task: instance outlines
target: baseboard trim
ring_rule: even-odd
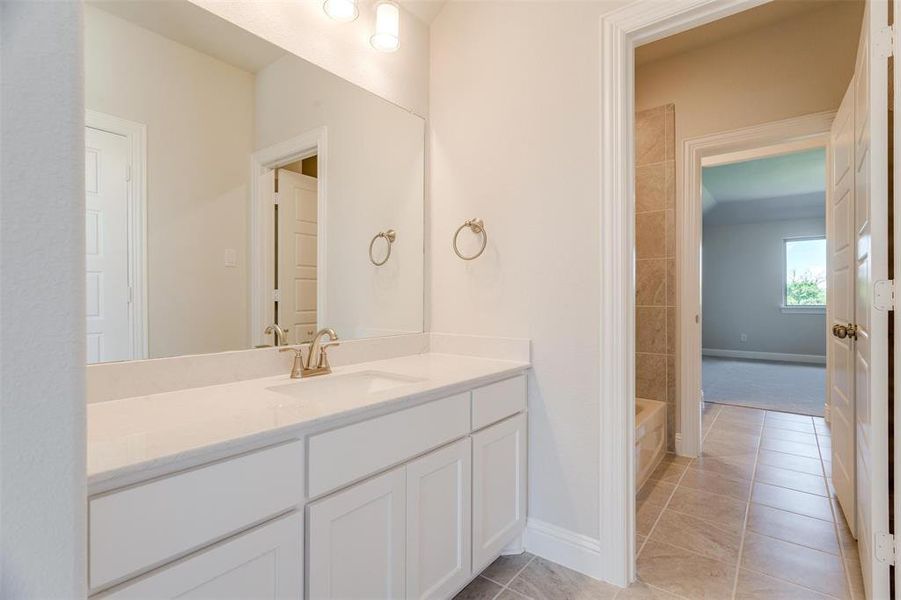
[[[598,580],[604,580],[603,560],[601,551],[600,540],[570,531],[565,529],[533,518],[528,518],[525,533],[525,549],[531,553],[581,573]]]
[[[826,357],[818,355],[795,354],[763,352],[702,348],[702,356],[745,359],[752,360],[760,360],[782,362],[790,362],[816,364],[826,364]]]

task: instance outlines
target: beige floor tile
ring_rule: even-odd
[[[682,476],[687,466],[691,462],[691,458],[681,457],[671,454],[666,454],[663,458],[658,466],[650,475],[650,479],[676,484]]]
[[[625,589],[619,591],[616,596],[616,600],[679,600],[679,597],[640,581],[637,581]]]
[[[618,587],[596,580],[541,558],[537,557],[507,586],[512,590],[535,600],[601,600],[614,598],[619,589]]]
[[[762,424],[750,424],[742,422],[735,422],[727,420],[722,422],[716,421],[709,429],[708,436],[717,433],[734,433],[759,436],[762,430]]]
[[[775,427],[766,426],[762,429],[764,438],[773,438],[792,442],[803,443],[813,445],[817,445],[818,442],[816,434],[777,428]]]
[[[529,553],[525,552],[520,554],[503,556],[498,558],[481,573],[482,576],[499,584],[505,586],[533,559],[533,555]]]
[[[721,416],[730,416],[744,419],[748,421],[759,420],[763,420],[766,415],[765,411],[759,409],[729,404],[721,404]]]
[[[766,422],[765,428],[777,428],[787,430],[811,433],[815,433],[815,429],[814,425],[810,423],[787,421],[775,419],[771,419]]]
[[[650,538],[651,541],[666,543],[699,553],[713,558],[731,563],[737,561],[741,540],[740,531],[723,529],[710,522],[676,512],[667,508],[662,514]]]
[[[758,442],[756,440],[752,443],[737,441],[728,441],[722,438],[716,439],[712,439],[709,437],[703,441],[702,456],[707,457],[721,458],[730,457],[742,457],[752,462],[756,455]]]
[[[768,465],[758,465],[755,476],[756,481],[823,496],[828,496],[826,481],[824,477],[802,473]]]
[[[672,496],[668,507],[678,512],[706,520],[719,525],[733,531],[740,531],[743,525],[747,503],[738,499],[680,486]]]
[[[810,416],[774,411],[766,411],[766,419],[769,421],[787,421],[813,424],[813,420]]]
[[[827,600],[829,597],[808,589],[777,579],[742,568],[739,573],[735,596],[735,600]]]
[[[649,479],[640,489],[636,497],[638,503],[648,502],[661,505],[665,505],[676,488],[675,484],[657,480]]]
[[[821,460],[761,449],[758,455],[758,463],[814,475],[824,475],[823,466]]]
[[[502,591],[500,595],[496,597],[496,600],[529,600],[528,597],[522,595],[507,588]]]
[[[770,437],[764,437],[761,442],[761,448],[766,450],[786,453],[816,459],[820,459],[819,449],[816,444],[806,444],[786,441]]]
[[[681,486],[733,497],[745,501],[750,497],[751,481],[721,474],[713,471],[706,471],[688,467],[679,485]]]
[[[752,494],[752,502],[762,504],[776,508],[829,521],[833,520],[831,504],[828,498],[775,486],[759,482],[755,482]]]
[[[454,600],[491,600],[497,596],[503,589],[503,587],[493,582],[478,576],[470,584],[454,597]]]
[[[741,567],[770,575],[825,594],[845,597],[847,588],[842,562],[839,557],[802,546],[748,532],[743,546]]]
[[[646,502],[636,506],[636,530],[638,534],[646,536],[650,533],[659,516],[663,510],[663,506],[656,504]]]
[[[754,503],[750,504],[747,528],[760,534],[807,546],[835,555],[840,555],[840,550],[834,526],[830,522]]]
[[[734,565],[694,553],[671,545],[648,540],[637,562],[638,574],[643,582],[686,598],[721,600],[731,597],[735,570]]]
[[[702,456],[692,461],[690,468],[713,472],[732,478],[751,480],[754,472],[754,460],[743,457],[708,457]]]

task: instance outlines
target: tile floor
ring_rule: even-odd
[[[825,422],[820,418],[731,406],[709,405],[704,416],[704,455],[694,460],[668,455],[637,495],[638,582],[626,590],[602,583],[530,554],[499,558],[455,598],[459,600],[629,599],[796,600],[834,598],[864,600],[856,541],[852,538],[832,492],[830,473],[830,436]]]

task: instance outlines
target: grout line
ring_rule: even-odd
[[[754,487],[756,483],[756,473],[759,459],[760,447],[760,442],[762,439],[762,427],[758,443],[757,451],[755,455],[754,465],[752,473],[751,486],[749,498],[745,508],[745,515],[740,534],[741,538],[736,564],[735,573],[731,597],[734,600],[736,596],[740,573],[741,572],[744,547],[747,534],[747,527],[751,503],[753,496]],[[766,412],[764,414],[764,426],[767,419]]]
[[[514,590],[509,587],[535,559],[536,555],[533,554],[531,558],[527,561],[523,567],[516,572],[510,579],[506,585],[503,585],[498,582],[487,577],[484,578],[502,586],[502,588],[494,598],[493,596],[493,600],[499,597],[503,592],[508,590],[512,593],[525,598],[530,598]]]
[[[843,596],[834,596],[830,593],[825,592],[811,588],[793,581],[788,580],[770,573],[763,572],[756,569],[744,567],[746,570],[780,581],[801,589],[806,590],[827,598],[833,598],[837,600]]]

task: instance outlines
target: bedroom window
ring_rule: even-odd
[[[783,308],[791,312],[824,312],[826,303],[826,239],[822,237],[784,239],[784,271]]]

